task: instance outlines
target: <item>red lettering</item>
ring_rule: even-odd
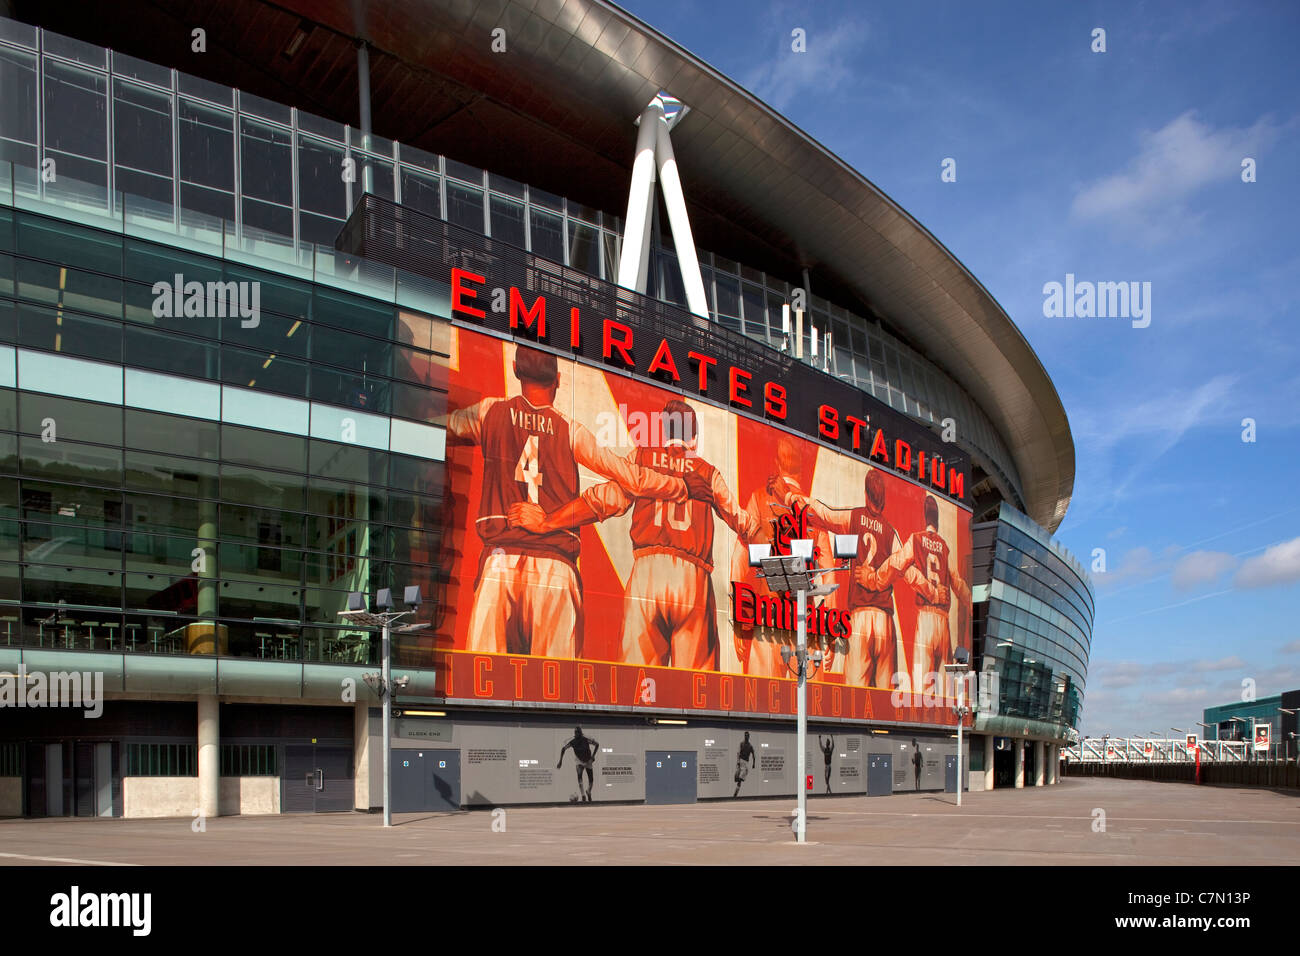
[[[889,464],[889,459],[886,441],[882,430],[878,429],[875,433],[869,457],[874,458],[879,457],[885,464]]]
[[[559,680],[560,674],[559,661],[545,660],[542,664],[543,683],[542,690],[542,696],[548,700],[556,700],[560,697]]]
[[[831,696],[832,716],[841,716],[842,710],[842,689],[838,684],[832,687]]]
[[[752,712],[757,710],[757,679],[753,678],[745,678],[745,691],[746,709]]]
[[[509,662],[514,670],[515,674],[515,699],[523,699],[524,692],[523,687],[523,673],[527,663],[527,659],[510,658]]]
[[[926,461],[926,452],[919,450],[917,452],[918,472],[918,476],[923,482],[926,478],[926,469],[925,465]]]
[[[668,372],[673,382],[681,381],[678,370],[670,350],[668,340],[663,339],[647,371],[648,374],[653,374],[657,371],[663,370]]]
[[[717,364],[717,360],[694,351],[688,351],[688,359],[698,362],[698,372],[699,390],[702,394],[708,391],[708,369]]]
[[[518,288],[511,286],[509,290],[509,321],[511,329],[515,329],[519,323],[519,318],[522,313],[523,328],[532,328],[536,322],[535,332],[539,340],[546,337],[546,300],[544,295],[538,295],[531,309],[525,307],[523,298]]]
[[[775,713],[779,712],[780,706],[777,693],[779,686],[775,680],[768,679],[768,707],[769,713]]]
[[[692,676],[692,706],[699,708],[707,707],[707,701],[705,693],[705,675],[701,673],[694,673]]]
[[[578,698],[579,702],[587,701],[592,703],[596,701],[594,690],[595,679],[593,665],[586,663],[578,663],[578,671],[579,693]]]
[[[734,622],[740,624],[747,629],[755,624],[755,612],[754,612],[756,593],[751,586],[743,582],[733,582],[732,597],[732,618]]]
[[[956,469],[949,469],[948,474],[948,487],[950,495],[960,500],[964,498],[964,490],[965,476],[964,472],[960,472]]]
[[[934,486],[942,489],[945,483],[946,465],[944,461],[936,458],[932,458],[931,465],[930,483]]]
[[[729,400],[733,403],[745,407],[752,407],[752,401],[742,397],[742,393],[749,391],[745,383],[752,378],[752,374],[732,366],[729,371]],[[743,377],[744,382],[740,381]]]
[[[733,679],[729,676],[722,676],[720,679],[720,705],[722,709],[727,710],[733,709],[734,695]]]
[[[834,407],[823,404],[818,408],[819,432],[822,436],[833,440],[838,438],[839,433],[838,412]]]
[[[861,429],[867,427],[868,423],[861,419],[851,415],[846,415],[846,420],[853,426],[852,437],[852,448],[856,451],[860,449],[861,445]]]
[[[786,419],[787,411],[786,391],[784,387],[776,383],[768,382],[764,386],[765,404],[765,410],[768,415],[782,420]]]
[[[571,307],[570,314],[570,347],[575,350],[580,348],[579,310],[577,306]]]
[[[453,312],[461,312],[479,318],[485,318],[485,311],[465,304],[464,300],[477,298],[477,292],[464,285],[465,280],[483,285],[487,278],[465,270],[451,268],[451,308]]]
[[[486,672],[490,672],[492,665],[492,658],[484,656],[474,656],[475,679],[474,688],[475,697],[491,697],[493,688],[493,682],[486,678]]]
[[[617,690],[618,688],[617,675],[617,669],[615,665],[611,663],[610,668],[610,683],[611,704],[618,704]]]
[[[632,347],[633,331],[629,326],[608,319],[603,322],[602,353],[605,359],[611,358],[614,350],[619,352],[623,362],[630,367],[634,367],[634,362],[628,350]],[[621,334],[620,340],[615,340],[612,334],[615,330]]]
[[[822,701],[823,687],[819,684],[813,684],[813,698],[811,712],[818,716],[822,716]]]
[[[899,470],[905,472],[910,471],[911,463],[911,448],[909,444],[900,439],[895,441],[895,467]]]
[[[647,700],[647,688],[645,672],[644,668],[639,668],[637,672],[635,683],[634,703],[653,703],[653,700]]]

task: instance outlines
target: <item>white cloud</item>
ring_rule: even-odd
[[[1236,566],[1237,560],[1232,555],[1222,552],[1197,550],[1186,555],[1177,562],[1172,573],[1171,582],[1174,588],[1181,591],[1186,591],[1215,581],[1227,571]]]
[[[1281,647],[1281,651],[1285,653],[1300,653],[1300,638],[1289,642]]]
[[[854,80],[853,63],[860,62],[859,49],[868,34],[866,24],[857,18],[832,25],[815,26],[798,22],[801,18],[777,9],[776,18],[781,24],[781,45],[775,55],[742,78],[742,84],[757,96],[779,111],[785,112],[801,95],[823,96]],[[805,29],[806,52],[793,52],[791,30],[797,27]]]
[[[1239,183],[1243,157],[1259,158],[1261,151],[1277,137],[1280,128],[1267,116],[1246,129],[1229,127],[1216,129],[1198,119],[1195,111],[1184,112],[1159,130],[1140,133],[1140,149],[1124,171],[1107,176],[1084,187],[1075,197],[1071,214],[1082,220],[1105,221],[1156,241],[1181,235],[1200,217],[1187,207],[1192,195],[1212,183]]]
[[[1237,587],[1247,589],[1294,583],[1300,579],[1300,537],[1271,546],[1262,554],[1245,561],[1235,577],[1234,582]]]

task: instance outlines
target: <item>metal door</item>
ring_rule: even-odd
[[[326,812],[351,810],[356,802],[351,748],[286,744],[285,748],[282,801],[282,812]]]
[[[893,790],[892,769],[892,755],[873,753],[868,756],[867,796],[884,796],[892,794]]]
[[[697,781],[696,752],[680,751],[646,751],[646,804],[680,804],[697,802]]]
[[[421,812],[454,811],[460,809],[459,750],[419,750],[404,749],[393,751],[391,767],[392,812]]]
[[[951,793],[956,793],[957,789],[957,755],[954,754],[945,756],[945,791]],[[963,788],[963,792],[969,792],[969,785],[968,780]],[[969,767],[964,765],[963,770],[968,776]]]

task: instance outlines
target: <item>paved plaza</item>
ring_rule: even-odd
[[[401,814],[386,832],[377,813],[224,817],[207,821],[205,832],[193,832],[190,819],[121,819],[0,820],[0,865],[164,864],[248,865],[271,864],[345,865],[387,863],[406,865],[578,864],[589,865],[959,864],[1170,865],[1293,864],[1300,860],[1300,792],[1209,787],[1101,778],[1073,778],[1049,788],[969,793],[958,810],[952,794],[902,794],[884,798],[838,797],[810,799],[808,846],[794,845],[789,825],[794,798],[729,801],[682,806],[576,805],[435,814]]]

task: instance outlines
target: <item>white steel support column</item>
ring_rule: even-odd
[[[663,105],[657,96],[643,111],[640,120],[633,171],[617,278],[618,285],[642,293],[646,293],[650,247],[651,214],[653,203],[656,161],[655,157],[659,123],[664,117]]]
[[[1035,741],[1033,745],[1034,749],[1035,771],[1034,776],[1034,786],[1041,787],[1045,785],[1046,757],[1046,747],[1043,741]]]
[[[1024,787],[1025,783],[1024,748],[1027,742],[1020,738],[1013,738],[1014,766],[1014,787],[1018,789]]]
[[[657,123],[656,156],[659,168],[659,177],[672,232],[678,262],[681,271],[689,311],[705,319],[709,317],[708,305],[679,175],[666,121],[661,110]]]
[[[989,791],[994,790],[994,764],[995,760],[994,739],[993,735],[989,734],[984,737],[984,790]]]
[[[199,695],[197,705],[198,808],[201,818],[216,818],[219,813],[220,782],[219,741],[219,704],[216,694]]]

